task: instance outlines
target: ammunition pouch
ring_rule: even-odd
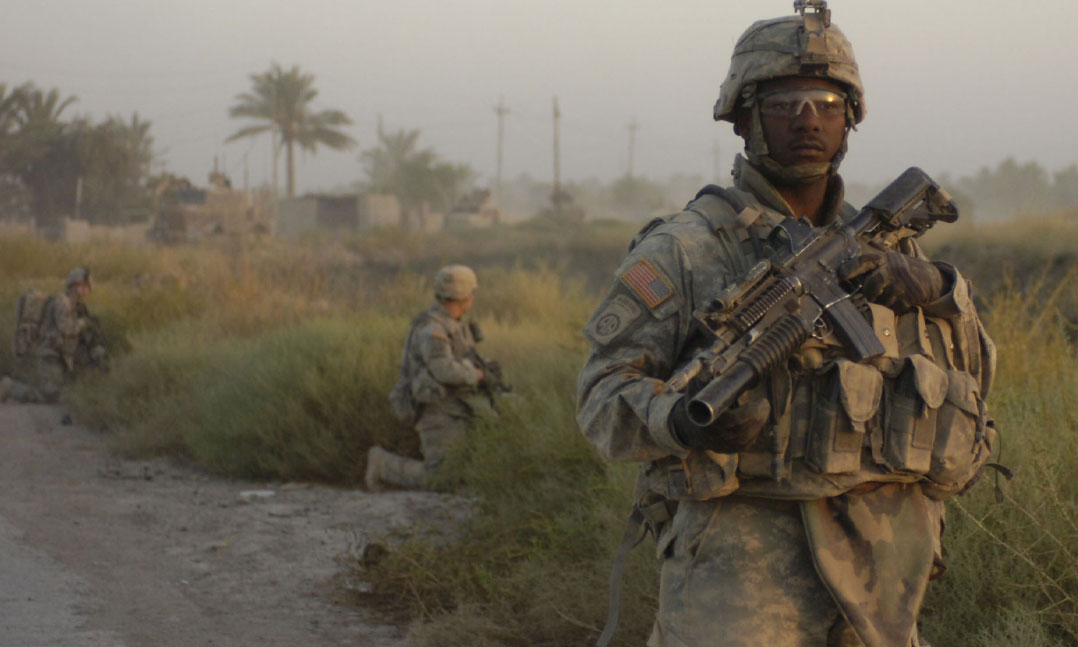
[[[926,492],[937,498],[961,492],[973,482],[977,474],[987,461],[996,442],[996,431],[988,416],[985,404],[980,396],[976,380],[967,373],[955,370],[947,371],[949,380],[946,396],[936,415],[936,433],[931,451],[930,464],[927,476],[932,483]]]
[[[635,507],[641,512],[649,530],[656,539],[658,555],[661,555],[669,543],[668,528],[679,500],[708,500],[728,495],[737,489],[739,483],[737,475],[738,455],[692,451],[684,459],[670,457],[642,465],[637,481],[634,496],[636,502]]]
[[[443,399],[448,395],[448,391],[446,387],[435,379],[427,367],[423,366],[418,368],[412,378],[410,383],[413,401],[418,404],[429,404]]]
[[[900,375],[889,384],[883,429],[883,457],[887,467],[894,471],[906,471],[923,475],[929,471],[934,440],[936,435],[939,409],[943,403],[948,391],[948,374],[924,355],[915,355],[907,358]]]
[[[814,471],[827,474],[856,472],[860,469],[862,449],[865,443],[867,424],[876,414],[880,404],[884,377],[872,366],[854,363],[841,358],[815,382],[820,386],[821,398],[817,396],[805,448],[805,460]]]

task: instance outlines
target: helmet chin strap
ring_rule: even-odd
[[[814,162],[784,166],[775,161],[770,155],[763,132],[758,103],[754,102],[751,108],[751,123],[749,136],[746,142],[745,153],[749,162],[776,185],[785,186],[809,184],[821,178],[836,174],[840,164],[847,150],[847,138],[845,134],[841,146],[830,162]]]

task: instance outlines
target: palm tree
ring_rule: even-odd
[[[246,126],[229,136],[227,142],[268,132],[277,133],[286,151],[287,197],[295,197],[294,145],[298,144],[304,150],[314,152],[319,144],[338,150],[349,149],[357,144],[354,139],[336,127],[353,123],[344,112],[337,110],[325,110],[313,112],[310,105],[318,93],[314,86],[314,75],[300,72],[298,65],[286,70],[275,62],[267,72],[251,75],[252,90],[236,96],[237,102],[230,110],[230,117],[252,119],[262,123]],[[274,156],[275,173],[277,149],[275,145]]]
[[[78,99],[72,95],[62,99],[58,89],[54,88],[46,92],[30,84],[30,82],[16,88],[12,94],[16,96],[15,102],[19,106],[16,121],[19,131],[27,135],[40,137],[44,135],[53,134],[62,130],[64,126],[60,119],[63,111]]]
[[[16,124],[21,103],[23,99],[23,87],[17,87],[9,91],[6,84],[0,83],[0,137],[9,134]]]
[[[360,159],[368,177],[367,188],[375,192],[395,194],[406,207],[416,208],[421,201],[426,201],[435,209],[444,211],[451,208],[464,189],[474,181],[475,172],[468,165],[443,162],[433,149],[418,149],[419,130],[399,130],[387,133],[379,123],[377,134],[380,146],[362,152]]]
[[[3,171],[18,178],[30,197],[30,208],[39,225],[54,223],[62,213],[71,213],[75,200],[75,184],[79,174],[77,125],[82,121],[71,122],[61,121],[62,112],[77,100],[74,96],[62,97],[58,88],[45,91],[28,82],[13,89],[5,101],[9,112],[15,110],[6,126],[12,129],[5,139],[2,163]]]
[[[104,129],[112,136],[119,151],[123,153],[124,161],[124,172],[136,183],[150,176],[151,166],[154,160],[154,139],[150,132],[152,122],[142,119],[135,111],[128,121],[118,115],[110,115],[100,127]]]

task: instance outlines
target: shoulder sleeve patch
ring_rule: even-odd
[[[425,336],[430,339],[437,340],[445,342],[449,342],[449,336],[443,327],[431,322],[430,322],[420,329],[420,334]]]
[[[630,326],[642,313],[640,306],[630,297],[624,294],[620,294],[608,302],[600,311],[595,314],[585,329],[586,334],[597,344],[605,345],[614,339]]]
[[[646,304],[649,308],[654,309],[672,297],[674,293],[673,285],[653,264],[643,258],[619,276],[620,280]]]

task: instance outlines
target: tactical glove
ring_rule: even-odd
[[[722,413],[711,425],[701,426],[692,422],[687,413],[688,396],[684,396],[672,408],[668,421],[673,435],[678,442],[689,449],[706,450],[722,453],[732,453],[746,449],[754,442],[768,421],[771,409],[767,399],[758,399]]]
[[[901,314],[916,306],[926,305],[940,298],[944,290],[944,277],[938,268],[930,262],[897,252],[867,253],[842,264],[839,270],[840,278],[848,282],[861,276],[861,292],[870,301],[890,308]]]

